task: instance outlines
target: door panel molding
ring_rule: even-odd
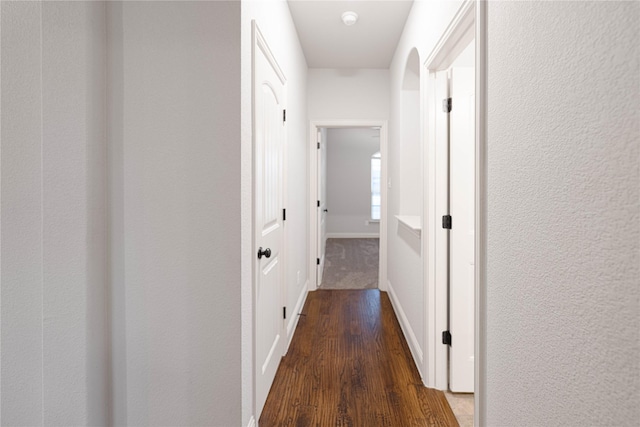
[[[281,359],[285,350],[285,321],[282,315],[286,292],[286,281],[285,268],[287,251],[284,221],[281,212],[286,206],[286,130],[282,119],[286,96],[286,79],[254,19],[252,23],[252,202],[252,259],[253,341],[253,394],[254,414],[259,417]],[[258,252],[260,248],[267,248],[262,252]]]

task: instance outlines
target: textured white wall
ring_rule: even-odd
[[[368,224],[367,221],[371,219],[371,156],[380,150],[379,130],[364,128],[347,128],[343,129],[328,129],[327,134],[327,227],[327,233],[332,234],[350,233],[379,235],[379,223]]]
[[[1,258],[1,402],[0,425],[108,425],[106,309],[105,128],[105,5],[99,2],[2,2],[0,6],[2,57],[0,152],[1,156],[0,254]]]
[[[256,249],[252,244],[252,218],[251,214],[252,200],[252,140],[251,89],[252,85],[251,62],[252,41],[251,36],[251,21],[255,19],[287,80],[286,91],[287,122],[286,126],[287,186],[286,194],[287,220],[285,226],[286,249],[286,299],[287,313],[295,313],[307,291],[306,285],[309,278],[308,264],[309,208],[308,154],[309,142],[307,111],[307,66],[286,1],[282,0],[243,1],[241,27],[242,82],[241,93],[241,129],[242,183],[240,193],[242,197],[242,369],[242,426],[247,425],[253,412],[253,390],[252,375],[253,353],[253,323],[252,266]],[[292,336],[298,316],[289,314],[286,325],[289,340]]]
[[[488,7],[488,153],[487,345],[486,424],[491,426],[590,425],[635,426],[640,418],[640,335],[640,175],[639,124],[638,103],[640,96],[640,5],[636,2],[489,2]]]
[[[112,2],[107,6],[101,2],[1,2],[2,52],[1,202],[2,370],[1,423],[9,425],[101,425],[109,423],[107,305],[111,311],[113,424],[120,425],[245,425],[252,414],[251,345],[252,324],[250,283],[240,290],[250,276],[241,265],[240,215],[242,198],[243,221],[250,217],[250,125],[250,60],[245,60],[242,72],[244,110],[240,127],[240,41],[243,37],[242,57],[250,59],[250,18],[262,19],[263,29],[288,77],[289,214],[287,239],[291,248],[308,247],[306,66],[285,1],[242,4],[244,12],[240,21],[240,2],[227,2]],[[288,271],[287,305],[293,307],[304,296],[307,252],[292,250]],[[110,302],[105,301],[107,276],[112,284]],[[249,150],[241,173],[240,155]],[[110,217],[107,243],[106,208]],[[243,240],[242,250],[254,253]]]
[[[389,70],[383,69],[309,69],[308,84],[308,113],[311,120],[325,119],[380,120],[387,120],[389,113]]]
[[[241,421],[240,232],[240,2],[124,2],[109,4],[109,153],[110,191],[114,381],[114,425],[239,425]]]
[[[420,214],[417,204],[408,203],[406,195],[401,205],[401,186],[409,185],[406,180],[416,176],[416,170],[411,174],[404,174],[402,160],[403,153],[401,148],[403,99],[402,92],[406,64],[412,50],[417,49],[419,66],[421,70],[424,61],[459,8],[462,2],[454,1],[431,1],[427,2],[414,2],[412,9],[390,66],[390,99],[391,111],[389,121],[389,176],[392,185],[389,190],[388,223],[388,277],[396,310],[405,314],[399,317],[420,371],[424,368],[420,355],[425,358],[425,319],[423,271],[420,239],[398,223],[394,216],[400,214]],[[413,151],[421,152],[420,147],[413,147]],[[428,238],[423,231],[422,238]],[[413,212],[404,212],[405,209]]]

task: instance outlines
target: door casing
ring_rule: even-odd
[[[486,424],[486,404],[485,400],[486,380],[486,262],[487,174],[487,146],[486,123],[487,91],[487,1],[466,0],[462,5],[424,63],[422,75],[426,82],[425,104],[427,117],[425,130],[427,149],[424,150],[423,165],[430,195],[435,185],[431,148],[434,144],[435,136],[432,126],[434,122],[433,109],[438,108],[434,95],[435,88],[431,83],[431,74],[449,67],[464,46],[473,38],[475,42],[476,118],[475,123],[475,264],[475,312],[474,425],[481,426]],[[440,337],[437,332],[442,326],[446,326],[446,314],[434,304],[435,280],[430,275],[430,266],[435,265],[435,253],[430,247],[429,239],[423,239],[423,251],[428,261],[423,264],[426,282],[425,307],[433,313],[428,319],[425,326],[428,356],[425,385],[441,389],[446,388],[447,372],[436,368],[433,356],[440,346]],[[424,214],[430,214],[429,197],[424,197]],[[433,230],[435,218],[430,218],[428,234]]]
[[[357,128],[380,127],[381,179],[381,202],[379,274],[379,289],[386,292],[387,274],[387,198],[388,132],[388,124],[386,120],[315,120],[310,122],[310,133],[309,141],[310,145],[309,156],[309,207],[309,232],[310,236],[309,251],[309,271],[313,272],[317,270],[318,226],[318,210],[316,205],[318,198],[318,182],[319,176],[318,163],[317,134],[321,128]],[[318,289],[317,274],[310,274],[309,289],[311,291]]]

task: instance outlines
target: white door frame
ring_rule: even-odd
[[[486,123],[487,91],[487,2],[482,0],[466,0],[462,5],[443,34],[424,64],[424,79],[429,80],[430,73],[439,69],[446,69],[464,47],[465,37],[470,42],[470,35],[475,38],[476,117],[475,190],[475,236],[475,355],[474,426],[482,426],[486,424],[486,403],[485,399],[486,385],[486,259],[487,237],[486,230],[487,208],[487,146]],[[439,331],[446,325],[446,309],[438,308],[433,297],[436,290],[436,284],[430,267],[436,266],[436,255],[430,248],[429,240],[433,239],[433,227],[439,225],[432,213],[429,219],[428,239],[423,239],[423,250],[427,257],[423,265],[427,288],[425,304],[428,313],[434,313],[427,320],[425,327],[428,355],[427,386],[447,389],[447,372],[436,366],[433,356],[439,351],[441,358],[446,349],[441,344]],[[428,120],[425,120],[427,149],[424,150],[423,162],[429,196],[435,188],[432,150],[435,136],[432,124],[433,109],[438,107],[433,97],[434,86],[426,84],[425,102]],[[431,211],[430,196],[424,198],[424,211],[426,219]]]
[[[386,120],[327,120],[314,120],[310,122],[310,133],[309,168],[310,174],[309,185],[309,204],[310,208],[309,213],[309,270],[310,274],[309,287],[310,292],[318,288],[317,274],[313,274],[317,267],[317,226],[318,222],[316,202],[318,198],[318,166],[317,134],[320,128],[355,128],[380,127],[381,178],[381,201],[380,238],[379,245],[380,249],[379,266],[379,289],[386,292],[387,274],[387,186],[388,144],[388,125]]]
[[[486,272],[487,268],[487,147],[487,77],[488,73],[487,64],[487,1],[477,1],[475,14],[476,100],[476,170],[475,231],[476,235],[475,250],[475,355],[474,426],[486,426],[486,366],[487,354],[486,350],[487,310],[486,298],[487,288]]]

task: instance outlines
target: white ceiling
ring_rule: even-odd
[[[309,68],[388,68],[410,11],[413,1],[403,0],[384,1],[380,0],[351,1],[337,0],[287,0]],[[344,25],[341,19],[342,12],[353,10],[359,15],[358,23],[351,26]]]

